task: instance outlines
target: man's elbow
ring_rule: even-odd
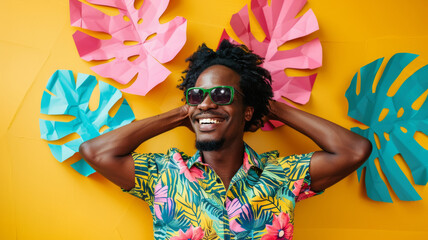
[[[354,161],[361,165],[368,159],[372,151],[372,146],[371,142],[367,139],[366,138],[362,138],[354,148]]]
[[[87,141],[85,142],[83,142],[79,147],[79,152],[82,158],[89,163],[95,164],[96,155],[94,150],[90,143]]]

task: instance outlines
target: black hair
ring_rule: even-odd
[[[231,43],[227,40],[222,40],[216,52],[202,44],[194,54],[185,60],[190,63],[187,70],[183,71],[182,83],[177,87],[185,92],[189,87],[194,87],[199,76],[204,70],[213,65],[222,65],[230,68],[240,75],[240,87],[244,95],[244,105],[251,106],[255,109],[251,121],[246,122],[244,130],[247,131],[250,126],[260,124],[263,116],[269,114],[269,101],[273,96],[271,75],[267,70],[260,66],[263,62],[263,58],[255,54],[244,45],[236,45]]]

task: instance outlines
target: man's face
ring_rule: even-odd
[[[215,65],[208,68],[200,74],[194,86],[207,89],[217,86],[231,86],[236,89],[232,103],[228,105],[218,105],[213,102],[207,94],[204,99],[203,102],[196,106],[190,106],[189,110],[189,114],[192,125],[196,135],[196,142],[216,142],[224,141],[224,145],[232,144],[235,141],[242,141],[244,130],[245,122],[250,120],[253,112],[253,108],[244,106],[243,100],[243,96],[236,91],[242,92],[239,86],[240,75],[229,68],[222,65]]]

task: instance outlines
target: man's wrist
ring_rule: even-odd
[[[280,110],[278,109],[281,107],[277,105],[282,103],[280,103],[274,100],[271,100],[270,103],[270,111],[267,117],[271,120],[275,120],[279,121],[280,119],[279,120],[279,115],[278,115]]]

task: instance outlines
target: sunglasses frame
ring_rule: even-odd
[[[209,96],[211,100],[211,101],[217,105],[227,105],[231,104],[234,98],[234,95],[235,91],[243,95],[243,94],[239,92],[240,91],[234,89],[234,87],[230,86],[217,86],[212,88],[206,89],[198,87],[192,87],[186,90],[186,103],[191,106],[196,106],[200,104],[204,101],[204,100],[205,99],[207,92]],[[217,88],[226,88],[230,90],[231,92],[231,98],[229,102],[227,103],[217,103],[213,100],[211,95],[211,91]],[[195,104],[190,104],[189,101],[188,96],[189,98],[189,91],[193,90],[194,89],[198,89],[203,91],[203,98],[201,103]]]

